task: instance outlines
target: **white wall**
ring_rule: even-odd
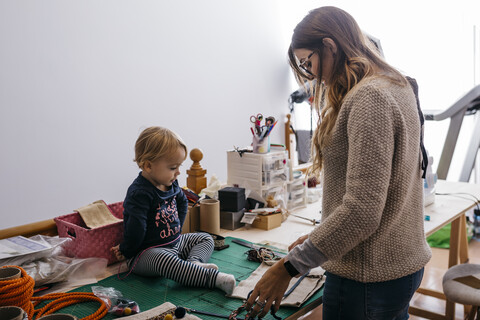
[[[283,119],[287,109],[289,67],[286,62],[286,41],[278,26],[282,24],[282,11],[275,1],[224,1],[220,0],[146,1],[48,0],[44,1],[2,0],[0,4],[0,214],[0,229],[42,220],[69,213],[74,209],[99,199],[109,202],[122,201],[128,186],[138,173],[133,152],[134,143],[142,128],[153,125],[165,126],[178,132],[190,148],[201,148],[205,154],[202,164],[208,171],[207,175],[216,174],[222,181],[226,181],[226,150],[251,144],[249,116],[257,111]],[[272,133],[272,141],[283,142],[283,128],[280,124]],[[192,163],[189,158],[184,164],[180,184],[186,185],[186,170]]]
[[[207,177],[216,174],[222,181],[226,181],[226,149],[250,144],[249,116],[257,111],[282,119],[287,111],[287,99],[292,89],[286,53],[293,28],[309,9],[328,4],[336,5],[350,12],[363,29],[381,40],[388,61],[419,81],[422,106],[427,109],[444,109],[472,87],[471,60],[469,50],[471,23],[479,19],[474,15],[480,11],[476,0],[444,1],[404,1],[396,3],[377,0],[310,1],[304,0],[178,0],[174,1],[92,0],[0,0],[0,229],[55,217],[98,199],[114,202],[123,200],[126,189],[139,171],[133,161],[133,145],[140,131],[150,125],[166,126],[178,132],[190,147],[204,150],[203,166],[208,170]],[[439,154],[443,140],[427,130],[426,140],[435,155]],[[283,126],[278,126],[272,134],[273,141],[283,142]],[[186,160],[180,183],[185,184],[185,172],[192,162]]]

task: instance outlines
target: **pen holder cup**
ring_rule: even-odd
[[[262,139],[256,136],[253,136],[253,153],[264,154],[270,152],[270,136],[268,136]]]
[[[209,233],[218,234],[220,233],[220,201],[213,199],[205,199],[200,201],[200,227],[201,231],[204,231]]]

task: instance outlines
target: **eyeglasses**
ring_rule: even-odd
[[[307,57],[304,61],[299,64],[299,68],[303,70],[308,76],[313,77],[314,77],[314,75],[310,70],[312,66],[312,62],[310,60],[313,55],[315,52],[316,51],[312,51]]]

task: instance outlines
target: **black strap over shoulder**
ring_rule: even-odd
[[[419,115],[421,127],[420,140],[420,144],[422,155],[422,164],[421,166],[423,171],[422,178],[426,177],[427,168],[428,164],[428,156],[426,150],[424,146],[423,135],[424,137],[424,117],[420,107],[420,105],[418,93],[418,85],[415,79],[412,78],[407,76],[406,78],[411,86],[416,98],[417,108],[418,113]]]

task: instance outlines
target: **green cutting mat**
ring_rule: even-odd
[[[227,316],[242,304],[242,300],[225,297],[223,292],[218,289],[213,289],[185,287],[171,280],[163,278],[148,278],[130,274],[126,279],[121,280],[115,275],[100,281],[92,286],[114,287],[122,293],[124,297],[136,301],[139,305],[142,312],[170,301],[175,305],[220,314]],[[260,263],[248,261],[245,254],[248,248],[231,242],[233,238],[227,237],[225,241],[230,247],[220,251],[214,251],[209,262],[217,264],[222,272],[233,274],[238,282],[247,279],[254,270],[258,267]],[[64,308],[59,312],[72,314],[80,318],[87,316],[97,310],[99,303],[89,302]],[[282,319],[296,312],[299,308],[281,307],[277,313]],[[321,289],[304,304],[305,306],[322,295],[324,289]],[[91,292],[91,284],[72,291],[81,292]],[[199,318],[207,320],[220,319],[216,317],[196,314]],[[108,320],[117,318],[109,314],[104,319]],[[274,319],[270,314],[263,319]],[[120,278],[126,275],[120,274]]]

